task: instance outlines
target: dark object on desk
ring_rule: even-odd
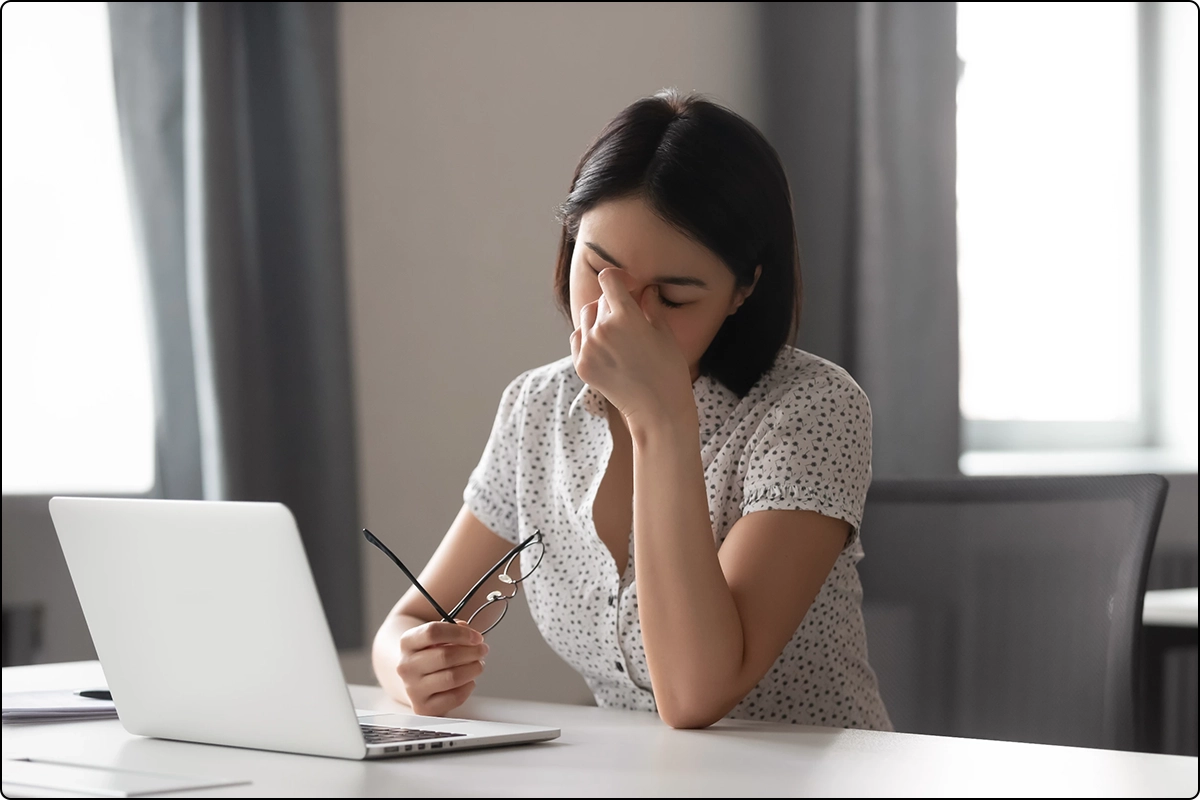
[[[109,701],[111,702],[112,700],[111,692],[107,690],[84,690],[77,692],[79,696],[90,699]]]
[[[103,719],[116,719],[118,716],[113,702],[103,697],[89,697],[85,695],[108,695],[107,690],[52,690],[3,693],[3,723],[58,722]]]
[[[1145,745],[1144,720],[1137,704],[1142,605],[1149,561],[1167,490],[1166,479],[1155,475],[919,480],[878,480],[870,489],[861,529],[866,558],[860,563],[870,662],[879,678],[882,695],[897,731],[1129,750]]]

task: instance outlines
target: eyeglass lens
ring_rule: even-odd
[[[480,633],[486,633],[497,625],[503,618],[507,610],[509,601],[516,595],[519,583],[529,576],[539,565],[545,551],[544,545],[539,537],[513,556],[497,578],[509,587],[505,590],[489,592],[486,603],[468,619],[468,624]]]

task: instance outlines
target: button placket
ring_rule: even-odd
[[[625,579],[632,571],[634,554],[630,548],[629,559],[625,566],[625,576],[617,575],[617,586],[608,597],[613,610],[612,629],[616,644],[617,657],[613,659],[613,667],[627,681],[631,681],[629,670],[625,665],[625,648],[620,629],[620,616],[622,616],[622,603],[625,587]]]
[[[626,598],[626,592],[628,588],[634,581],[635,568],[631,532],[631,540],[625,574],[618,576],[617,586],[614,594],[610,596],[614,606],[614,629],[616,637],[616,646],[617,657],[614,661],[615,668],[624,678],[627,683],[633,684],[632,673],[628,663],[628,656],[625,651],[621,625],[623,612],[623,602]]]

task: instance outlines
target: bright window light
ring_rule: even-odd
[[[958,3],[958,52],[965,65],[958,91],[958,201],[961,371],[960,404],[966,420],[1136,422],[1141,414],[1141,375],[1137,17],[1134,3]]]
[[[1162,8],[1163,61],[1162,120],[1160,151],[1162,163],[1162,227],[1163,301],[1161,335],[1164,369],[1162,421],[1166,443],[1190,453],[1194,471],[1197,451],[1198,357],[1197,275],[1198,161],[1198,35],[1200,11],[1192,3],[1166,3]]]
[[[107,12],[105,3],[11,3],[3,8],[2,49],[3,493],[144,493],[154,486],[154,411],[144,297],[136,256],[117,126]]]

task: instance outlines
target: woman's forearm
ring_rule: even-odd
[[[425,624],[426,621],[412,616],[391,613],[377,632],[372,644],[372,665],[377,680],[388,696],[406,705],[412,705],[402,681],[396,669],[400,661],[401,651],[400,638],[408,630],[419,625]]]
[[[718,560],[708,509],[705,482],[698,444],[698,423],[693,416],[643,427],[631,426],[634,458],[634,535],[639,611],[645,652],[660,717],[674,727],[703,727],[723,717],[740,699],[739,688],[743,654],[743,631],[740,616]]]

